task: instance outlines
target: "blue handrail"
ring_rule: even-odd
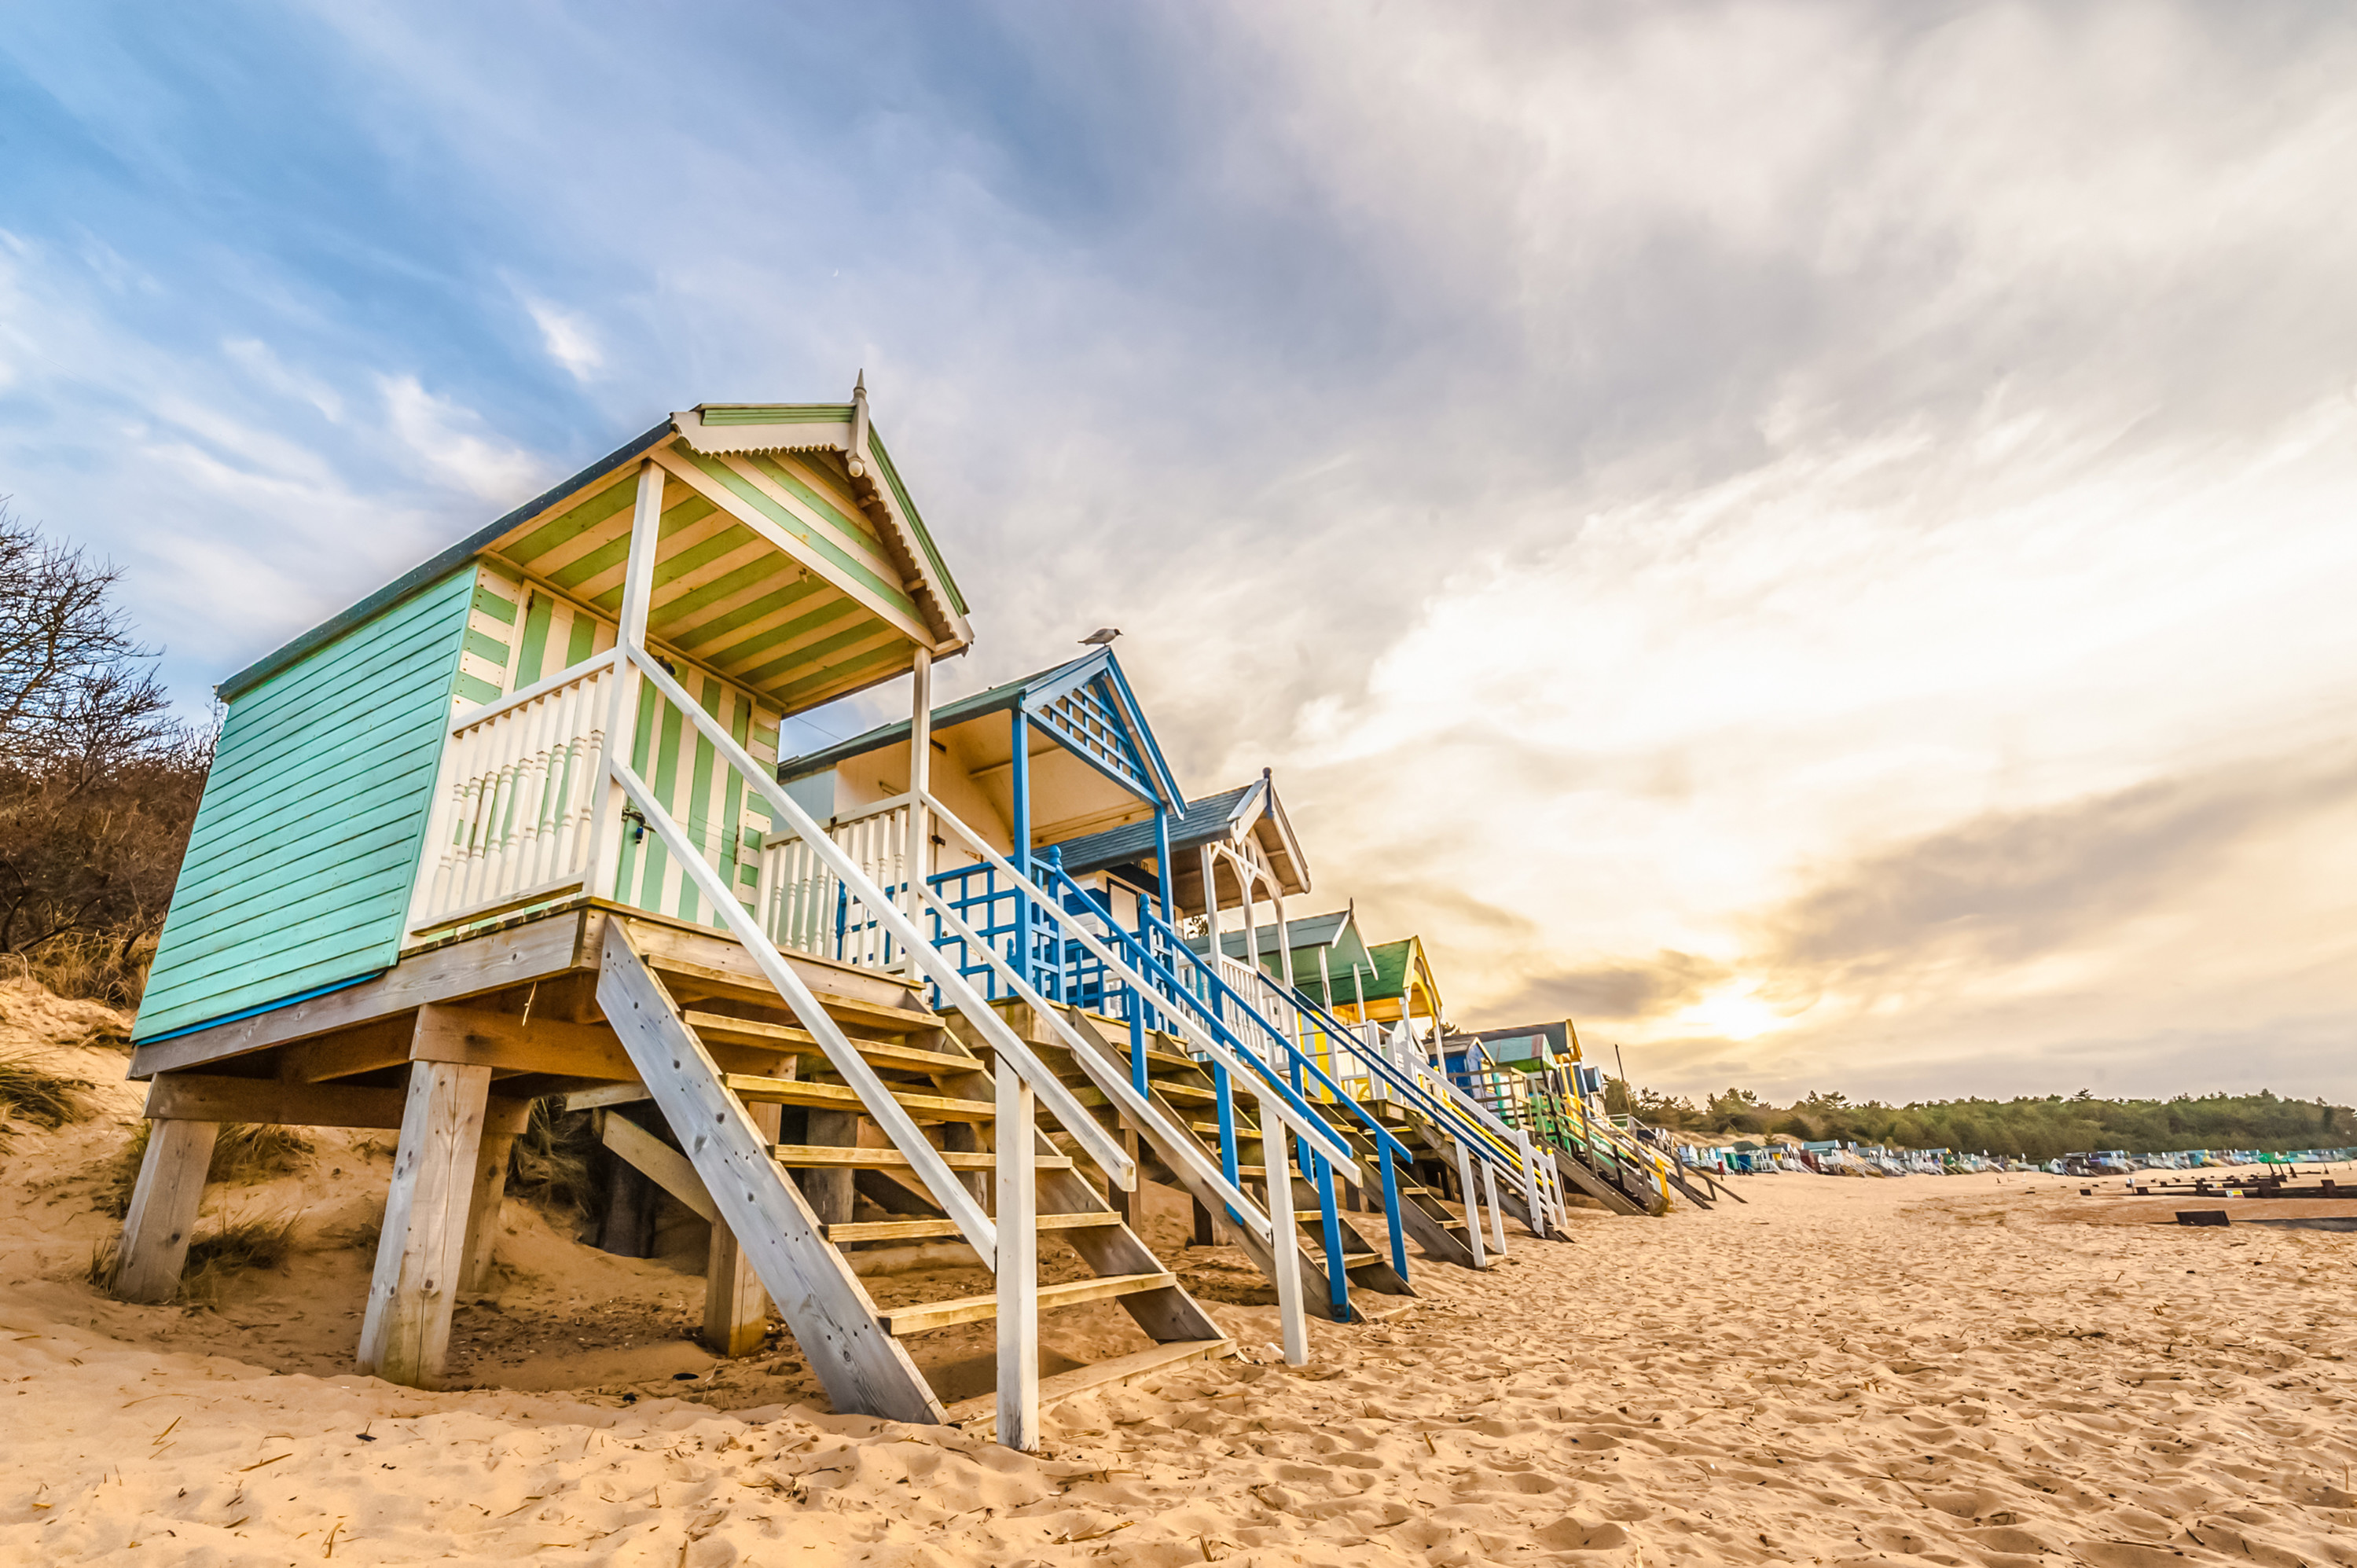
[[[1469,1123],[1449,1106],[1431,1095],[1386,1058],[1363,1047],[1345,1026],[1297,987],[1293,992],[1293,1000],[1329,1038],[1351,1040],[1353,1054],[1369,1068],[1370,1073],[1411,1101],[1428,1119],[1437,1122],[1467,1145],[1479,1158],[1490,1159],[1486,1151],[1494,1144],[1485,1133]]]

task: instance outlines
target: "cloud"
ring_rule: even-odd
[[[605,364],[605,357],[588,323],[583,317],[527,295],[523,303],[539,329],[548,355],[577,381],[586,381]]]
[[[439,482],[461,489],[488,502],[511,504],[532,495],[547,472],[545,461],[485,432],[480,415],[425,391],[414,377],[404,375],[379,378],[391,431],[420,463],[423,472]]]
[[[800,16],[747,6],[694,30],[636,16],[287,5],[229,58],[200,19],[68,13],[0,40],[22,180],[0,264],[0,489],[116,553],[188,684],[219,677],[672,409],[703,399],[837,397],[863,367],[897,462],[976,607],[979,648],[938,674],[946,696],[1046,663],[1106,623],[1186,782],[1210,791],[1274,766],[1327,902],[1354,897],[1372,934],[1422,933],[1460,1023],[1573,1011],[1607,1024],[1665,1085],[1984,1086],[2095,1059],[2190,1070],[2205,1039],[2325,1082],[2356,920],[2330,796],[2357,669],[2346,607],[2357,591],[2357,294],[2355,22],[2326,7],[1691,5],[1314,4]]]

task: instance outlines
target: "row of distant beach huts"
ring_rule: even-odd
[[[846,403],[704,404],[680,411],[221,684],[228,717],[134,1036],[152,1133],[119,1248],[118,1294],[159,1302],[177,1290],[220,1128],[236,1122],[399,1130],[357,1359],[363,1371],[416,1387],[444,1382],[456,1302],[496,1291],[510,1151],[561,1106],[595,1128],[607,1249],[640,1256],[659,1215],[707,1232],[704,1339],[724,1357],[759,1350],[774,1309],[837,1410],[917,1423],[957,1422],[1031,1448],[1042,1402],[1234,1348],[1179,1275],[1187,1241],[1230,1245],[1274,1287],[1286,1360],[1308,1359],[1307,1320],[1366,1322],[1437,1267],[1487,1268],[1512,1242],[1567,1240],[1576,1201],[1634,1218],[1709,1199],[1661,1141],[1607,1114],[1604,1077],[1566,1020],[1475,1034],[1451,1030],[1421,940],[1366,931],[1354,903],[1320,888],[1268,770],[1205,793],[1183,789],[1104,629],[1071,659],[939,703],[934,667],[972,646],[968,604],[872,424],[863,384]],[[1041,1316],[1113,1302],[1150,1348],[1042,1378]],[[897,680],[907,716],[796,756],[790,719]],[[878,1257],[920,1243],[972,1262],[943,1300],[892,1300]],[[935,1375],[965,1366],[967,1325],[996,1323],[995,1393],[946,1396]],[[1155,1187],[1192,1227],[1145,1225]]]
[[[1677,1153],[1681,1163],[1722,1176],[1785,1172],[1861,1176],[2030,1172],[2074,1176],[2129,1175],[2140,1170],[2186,1170],[2243,1166],[2340,1163],[2357,1158],[2357,1149],[2345,1148],[2284,1151],[2204,1149],[2147,1153],[2120,1150],[2079,1152],[2042,1162],[1942,1148],[1898,1148],[1838,1141],[1801,1142],[1767,1145],[1742,1141],[1724,1146],[1681,1146]]]

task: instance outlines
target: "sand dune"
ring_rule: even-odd
[[[2117,1222],[2119,1205],[2049,1178],[1749,1179],[1749,1205],[1652,1222],[1584,1216],[1575,1243],[1517,1241],[1509,1262],[1487,1276],[1425,1264],[1417,1308],[1373,1326],[1314,1326],[1311,1368],[1222,1362],[1065,1405],[1050,1418],[1049,1453],[1026,1458],[953,1433],[838,1417],[767,1391],[802,1388],[790,1348],[726,1370],[681,1338],[692,1280],[662,1262],[587,1255],[540,1220],[518,1225],[519,1302],[575,1303],[576,1342],[478,1353],[477,1374],[544,1382],[577,1364],[597,1394],[495,1388],[425,1395],[343,1373],[361,1289],[360,1251],[320,1242],[291,1273],[242,1283],[213,1311],[127,1307],[97,1298],[80,1276],[108,1222],[88,1211],[87,1168],[124,1130],[109,1122],[20,1137],[0,1182],[0,1562],[178,1563],[528,1562],[636,1564],[1182,1563],[2357,1563],[2350,1236],[2238,1226],[2218,1230]],[[1228,1301],[1211,1309],[1248,1348],[1275,1337],[1269,1308]]]

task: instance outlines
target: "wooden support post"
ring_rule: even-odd
[[[1193,1245],[1206,1247],[1216,1245],[1218,1240],[1211,1212],[1200,1200],[1191,1202],[1193,1228],[1191,1240]]]
[[[910,801],[905,864],[910,890],[906,908],[909,918],[921,925],[924,905],[918,890],[925,886],[930,871],[932,826],[927,800],[930,789],[931,718],[931,651],[919,644],[915,650],[912,674],[910,753],[907,790]]]
[[[151,1122],[148,1141],[119,1243],[116,1295],[126,1302],[167,1303],[176,1294],[220,1129],[218,1122],[173,1120]]]
[[[491,1071],[488,1067],[423,1061],[413,1063],[405,1111],[361,1339],[359,1360],[361,1370],[408,1386],[431,1389],[440,1386],[457,1286],[466,1263],[467,1213],[480,1143]]]
[[[853,1220],[855,1205],[854,1171],[846,1170],[803,1170],[793,1173],[814,1216],[821,1224],[845,1223]],[[851,1146],[856,1144],[858,1118],[856,1112],[810,1110],[805,1142],[811,1145]]]
[[[997,1301],[996,1438],[1003,1444],[1022,1451],[1036,1451],[1039,1444],[1039,1342],[1036,1112],[1034,1090],[1003,1060],[995,1068],[996,1210],[996,1289]]]
[[[1146,1184],[1141,1179],[1135,1191],[1126,1190],[1108,1182],[1108,1195],[1111,1207],[1125,1224],[1135,1227],[1142,1221],[1141,1197]],[[1135,1130],[1125,1123],[1120,1133],[1123,1150],[1135,1162],[1142,1162],[1144,1152],[1143,1141]]]
[[[707,1261],[703,1339],[707,1348],[724,1358],[738,1358],[758,1352],[766,1337],[770,1304],[765,1290],[726,1222],[716,1215],[711,1220]],[[761,1134],[774,1144],[779,1140],[782,1108],[775,1103],[747,1106]]]
[[[488,1126],[480,1138],[468,1203],[459,1290],[469,1294],[486,1290],[492,1264],[514,1133]]]
[[[1273,1230],[1275,1285],[1278,1293],[1284,1359],[1289,1366],[1306,1366],[1309,1356],[1298,1258],[1299,1237],[1295,1217],[1292,1166],[1288,1144],[1290,1140],[1267,1094],[1257,1095],[1265,1165],[1265,1205]]]
[[[1482,1233],[1482,1217],[1478,1190],[1474,1178],[1469,1153],[1461,1141],[1455,1144],[1457,1185],[1464,1209],[1468,1242],[1473,1254],[1473,1267],[1483,1270],[1488,1267],[1486,1246]]]
[[[1502,1259],[1508,1252],[1503,1208],[1500,1200],[1495,1166],[1491,1162],[1484,1161],[1481,1167],[1487,1203],[1490,1212],[1497,1253]]]
[[[608,1176],[606,1211],[602,1219],[597,1242],[598,1249],[623,1257],[643,1258],[651,1255],[657,1187],[653,1182],[630,1163],[607,1151],[601,1155]]]

